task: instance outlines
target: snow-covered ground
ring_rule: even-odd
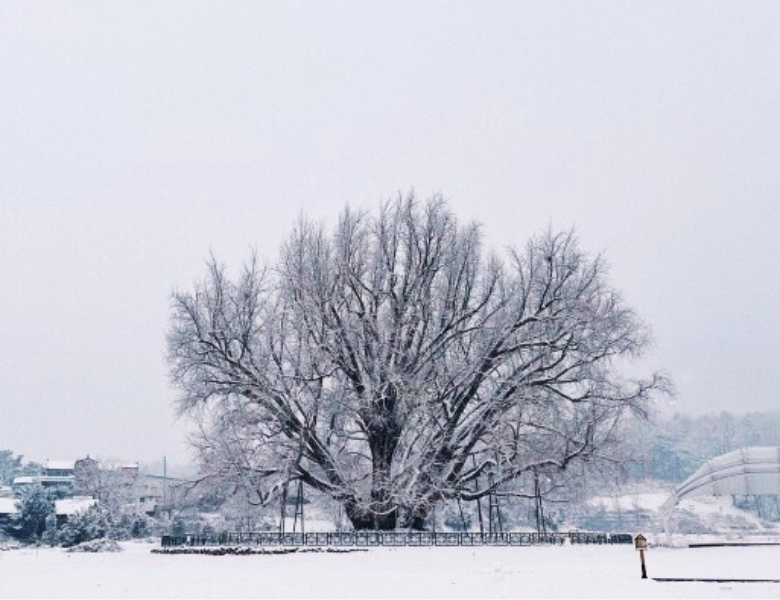
[[[0,598],[356,598],[780,598],[780,583],[709,583],[681,582],[665,583],[641,579],[637,552],[629,546],[493,547],[463,548],[372,548],[365,552],[234,556],[164,555],[149,552],[157,545],[146,543],[123,543],[124,552],[95,554],[68,553],[61,549],[19,549],[0,552]],[[687,548],[655,547],[646,553],[649,577],[751,578],[780,579],[780,546],[755,547]]]

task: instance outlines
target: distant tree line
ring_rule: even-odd
[[[11,486],[14,480],[18,477],[40,475],[43,471],[43,466],[35,462],[24,462],[22,455],[17,455],[12,451],[8,449],[0,450],[0,486]]]
[[[631,455],[625,463],[626,476],[631,479],[647,480],[652,479],[672,483],[681,483],[709,459],[743,447],[760,446],[780,446],[780,411],[774,412],[756,412],[737,414],[730,412],[712,413],[696,416],[677,413],[669,417],[661,417],[637,426],[631,439]]]

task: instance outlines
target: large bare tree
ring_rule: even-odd
[[[421,203],[410,197],[384,203],[377,215],[345,209],[332,232],[302,217],[281,248],[278,263],[266,268],[253,257],[234,278],[212,258],[206,278],[190,292],[174,294],[167,355],[173,380],[180,389],[179,411],[194,416],[200,431],[195,438],[205,473],[252,490],[258,502],[268,502],[295,480],[340,500],[356,529],[419,527],[436,501],[447,499],[475,500],[526,472],[565,468],[575,461],[588,461],[614,442],[618,423],[627,412],[644,411],[653,392],[666,390],[668,380],[656,373],[642,380],[622,377],[620,365],[641,355],[648,343],[648,329],[606,280],[604,260],[581,253],[572,233],[546,233],[531,240],[523,251],[511,249],[502,256],[484,253],[479,225],[461,225],[440,197]]]

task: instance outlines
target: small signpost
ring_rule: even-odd
[[[643,534],[639,533],[634,537],[635,548],[639,551],[640,557],[642,578],[646,580],[647,576],[645,561],[644,552],[647,548],[647,538]]]

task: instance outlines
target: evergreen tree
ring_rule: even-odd
[[[40,485],[34,485],[23,491],[16,507],[19,512],[13,520],[10,529],[10,533],[19,540],[31,541],[40,539],[47,527],[47,520],[50,516],[55,514],[55,497],[53,493]]]

